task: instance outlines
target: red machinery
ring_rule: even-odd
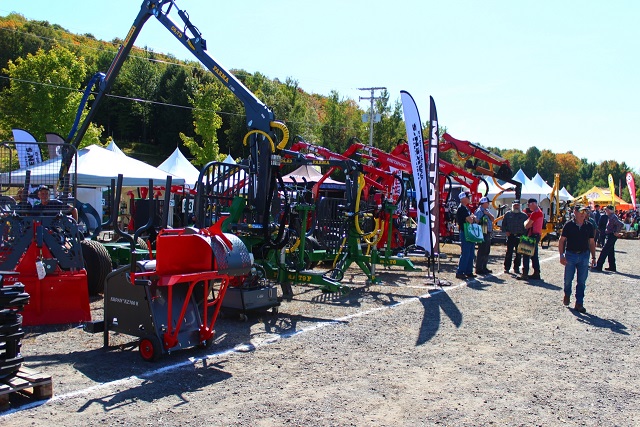
[[[139,347],[141,358],[150,361],[156,360],[164,353],[195,346],[206,347],[213,341],[214,326],[229,286],[247,279],[252,280],[251,271],[253,257],[238,236],[221,232],[222,220],[207,229],[186,228],[167,229],[165,215],[163,222],[164,228],[157,234],[155,259],[136,261],[135,241],[145,228],[139,228],[133,236],[116,229],[121,236],[129,242],[131,249],[131,264],[117,269],[106,278],[104,290],[104,320],[87,323],[84,329],[90,332],[104,332],[104,346],[109,346],[109,330],[140,338]],[[111,202],[119,201],[122,178],[120,174],[115,197]],[[168,212],[169,192],[165,192],[165,212]],[[154,199],[149,199],[149,210],[153,210]],[[112,218],[118,213],[113,209]]]
[[[439,170],[440,174],[451,179],[468,188],[471,193],[471,206],[475,206],[484,195],[480,190],[480,185],[484,180],[482,176],[472,174],[465,169],[470,169],[485,175],[511,183],[515,186],[514,190],[517,198],[520,198],[522,184],[512,179],[513,173],[508,160],[496,155],[481,147],[468,141],[457,140],[445,132],[438,147],[440,151],[455,150],[459,157],[466,161],[463,169],[440,158],[439,163]],[[440,219],[439,230],[441,238],[452,237],[453,233],[453,218],[449,211],[449,207],[446,201],[448,193],[445,189],[445,181],[440,179]],[[381,155],[380,150],[375,153],[381,161],[397,167],[401,164],[398,159],[403,158],[406,166],[403,172],[412,173],[408,144],[399,144],[389,155]],[[478,161],[486,161],[489,166],[489,170],[478,165]],[[498,170],[494,172],[494,165],[498,166]],[[388,159],[393,155],[391,163]],[[471,160],[472,156],[475,160]]]
[[[5,201],[0,210],[2,217],[0,224],[0,270],[4,276],[4,285],[22,282],[25,286],[25,290],[30,296],[30,303],[25,306],[23,313],[23,324],[27,326],[50,324],[79,323],[91,319],[90,312],[88,282],[88,274],[85,268],[84,258],[96,260],[87,253],[85,258],[85,246],[77,223],[63,212],[47,211],[32,209],[27,197],[31,188],[31,170],[4,172],[2,192],[8,192],[10,186],[19,186],[20,204],[9,196],[1,196]],[[58,177],[56,166],[49,171],[46,166],[40,165],[36,180],[40,184],[54,185]],[[4,145],[1,153],[2,161],[9,164],[15,149]],[[73,159],[75,152],[69,144],[50,144],[68,152]],[[75,199],[73,192],[67,194],[63,202],[74,203]],[[63,204],[60,208],[66,211],[69,206]],[[93,246],[86,246],[87,250],[91,250]],[[34,142],[35,149],[41,149]],[[108,254],[106,254],[107,261],[109,268]],[[76,180],[72,174],[71,179]]]

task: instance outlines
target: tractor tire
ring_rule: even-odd
[[[82,240],[81,245],[85,269],[87,273],[88,290],[90,296],[96,296],[104,291],[104,284],[106,277],[112,270],[112,262],[108,251],[100,242],[92,240]]]

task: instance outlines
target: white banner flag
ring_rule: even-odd
[[[430,220],[429,216],[428,189],[428,179],[426,167],[426,160],[424,150],[424,140],[422,134],[422,127],[417,107],[411,95],[405,91],[401,91],[401,98],[402,102],[413,175],[418,211],[416,241],[416,246],[420,247],[430,253],[433,251]]]
[[[24,169],[38,164],[42,162],[40,148],[35,139],[29,132],[21,129],[12,129],[14,139],[19,161],[20,168]]]

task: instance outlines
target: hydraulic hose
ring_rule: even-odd
[[[283,148],[287,145],[289,138],[289,131],[285,124],[282,122],[277,121],[274,121],[270,122],[270,126],[271,126],[282,131],[283,135],[282,141],[278,144],[277,149],[280,150],[285,149]]]
[[[271,137],[265,132],[261,130],[255,129],[248,131],[243,140],[243,146],[247,146],[248,137],[253,134],[258,134],[262,135],[269,141],[271,149],[271,153],[275,153],[275,146],[273,141]]]

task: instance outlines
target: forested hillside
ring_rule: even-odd
[[[197,62],[187,62],[142,48],[135,48],[125,63],[106,100],[100,107],[82,145],[105,143],[110,137],[129,154],[156,165],[163,161],[178,145],[197,167],[221,154],[241,158],[248,154],[242,144],[246,129],[243,105],[212,74]],[[13,127],[28,129],[38,140],[44,140],[44,132],[55,132],[66,137],[71,129],[82,94],[90,79],[98,71],[106,72],[122,40],[100,41],[90,34],[73,34],[58,25],[44,21],[30,21],[17,13],[0,18],[0,140],[9,141]],[[306,93],[292,76],[283,81],[254,72],[233,69],[233,64],[223,64],[233,72],[256,96],[273,110],[276,118],[286,123],[292,136],[298,135],[315,144],[343,153],[352,135],[368,142],[368,124],[362,122],[363,111],[355,101],[345,98],[335,91],[325,95]],[[607,186],[607,175],[611,173],[616,183],[623,182],[629,166],[612,161],[591,163],[570,153],[556,153],[531,147],[525,152],[505,147],[487,147],[490,151],[510,160],[514,171],[521,168],[530,178],[537,172],[552,185],[555,172],[561,174],[561,184],[575,195],[594,185]],[[405,134],[401,104],[384,92],[376,107],[383,119],[374,125],[374,146],[390,151]],[[458,164],[464,163],[455,153],[446,151],[441,157]],[[628,192],[625,188],[622,195],[628,200]]]

